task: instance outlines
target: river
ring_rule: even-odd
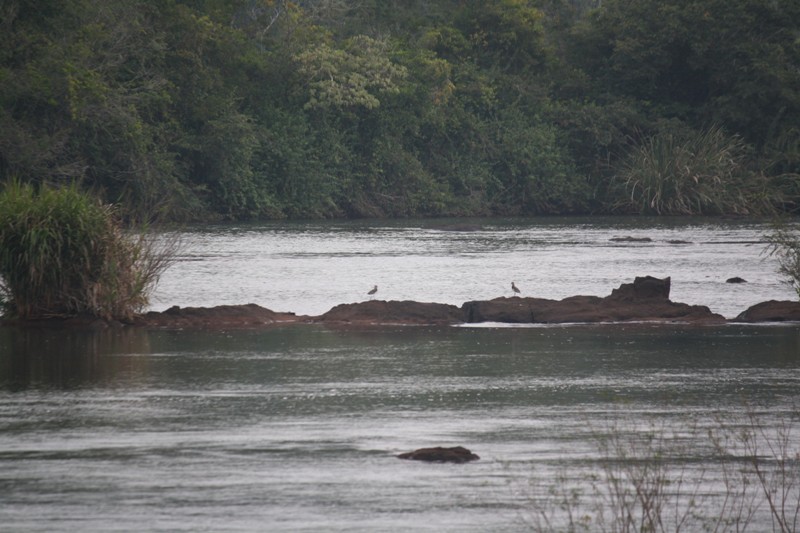
[[[752,510],[748,523],[739,512],[738,530],[769,531],[776,527],[752,477],[743,482],[755,456],[772,480],[789,487],[787,508],[797,507],[797,488],[766,446],[780,444],[783,433],[790,459],[799,441],[800,325],[577,325],[506,327],[492,324],[474,327],[390,327],[341,330],[302,325],[261,331],[77,331],[0,329],[0,525],[8,531],[481,531],[565,530],[570,509],[592,531],[612,528],[613,478],[660,479],[667,527],[694,501],[687,532],[715,522],[728,495],[728,530],[734,530],[732,511]],[[559,298],[574,294],[603,295],[637,275],[673,276],[672,300],[706,305],[728,317],[759,301],[794,297],[762,254],[763,225],[734,221],[653,220],[493,220],[477,221],[477,232],[442,231],[438,221],[282,224],[196,228],[185,232],[183,249],[159,286],[153,308],[252,302],[277,310],[317,315],[338,303],[365,299],[368,288],[379,284],[378,298],[454,303],[509,294],[512,279],[526,295]],[[482,458],[466,465],[428,464],[397,459],[397,453],[433,445],[466,446]],[[737,436],[750,434],[760,444],[756,454]],[[732,275],[747,279],[746,285],[725,284]],[[622,242],[609,239],[628,236],[651,241]],[[658,457],[658,468],[634,470]]]
[[[462,221],[434,220],[387,222],[308,223],[216,226],[183,232],[183,251],[163,277],[153,302],[153,309],[162,310],[172,305],[190,306],[253,303],[278,311],[317,315],[336,305],[363,300],[374,284],[379,286],[379,299],[429,301],[459,305],[466,301],[513,295],[509,286],[514,280],[524,296],[559,299],[578,294],[602,296],[636,276],[672,277],[672,300],[706,306],[730,319],[761,300],[796,298],[791,288],[778,277],[774,260],[764,256],[766,224],[743,221],[674,218],[600,218],[494,219],[469,221],[475,231],[445,231]],[[739,276],[748,284],[725,284],[726,279]],[[645,239],[649,242],[623,242],[623,238]]]

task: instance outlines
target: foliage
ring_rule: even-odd
[[[334,49],[324,44],[304,51],[295,58],[300,65],[299,73],[309,79],[310,98],[304,107],[308,109],[319,108],[346,108],[361,106],[367,109],[375,109],[381,104],[376,93],[398,93],[397,82],[406,76],[406,68],[392,62],[387,56],[386,43],[360,34],[347,40],[344,44],[344,48]]]
[[[767,241],[769,244],[767,248],[767,255],[777,258],[778,266],[778,271],[784,278],[786,282],[792,286],[800,299],[800,233],[797,229],[793,229],[783,224],[777,224],[771,234],[767,235]]]
[[[688,120],[694,124],[719,123],[736,132],[752,143],[762,143],[784,127],[792,127],[797,118],[800,75],[796,67],[800,59],[800,45],[796,37],[796,23],[800,16],[798,4],[789,0],[666,0],[609,0],[594,12],[590,21],[579,34],[585,65],[607,90],[632,97],[653,107],[658,113]]]
[[[457,0],[349,1],[135,0],[43,0],[36,3],[8,0],[0,4],[0,182],[19,176],[32,183],[73,181],[87,184],[106,201],[120,205],[120,216],[138,219],[258,219],[310,217],[582,213],[618,209],[624,187],[609,177],[628,173],[636,162],[629,138],[643,139],[641,149],[689,157],[678,147],[694,141],[685,132],[707,132],[707,124],[717,124],[737,150],[728,175],[720,168],[719,186],[733,179],[742,199],[711,200],[714,179],[705,180],[686,208],[680,201],[646,210],[757,213],[772,205],[790,212],[800,204],[797,124],[800,120],[800,45],[796,35],[800,4],[787,0],[495,0],[471,3]],[[626,209],[639,212],[649,202],[636,196]],[[662,125],[681,124],[678,132]]]
[[[515,71],[536,69],[546,60],[547,54],[544,44],[544,33],[542,24],[543,14],[533,2],[522,0],[491,0],[474,4],[461,12],[461,24],[478,58],[479,64],[502,71]]]
[[[504,190],[498,192],[495,201],[512,209],[514,214],[544,214],[567,213],[584,210],[589,194],[584,180],[577,174],[560,141],[557,130],[546,123],[523,120],[523,114],[508,110],[508,116],[503,116],[500,122],[501,126],[496,134],[499,153],[494,165],[495,173],[503,183]]]
[[[617,189],[625,197],[617,203],[621,209],[647,214],[689,215],[698,214],[768,214],[782,199],[777,191],[770,192],[767,178],[748,169],[748,146],[737,137],[728,135],[718,126],[701,132],[676,132],[668,131],[654,135],[631,147],[617,169]]]
[[[6,185],[0,196],[0,288],[9,314],[18,318],[29,319],[85,314],[107,319],[129,319],[147,304],[149,292],[168,263],[169,254],[159,250],[143,235],[131,236],[124,233],[117,222],[112,208],[79,191],[76,185],[59,188],[44,186],[38,188],[14,181]]]

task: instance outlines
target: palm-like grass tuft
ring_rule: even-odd
[[[750,148],[740,137],[727,135],[720,127],[713,127],[701,132],[693,132],[681,135],[669,132],[654,135],[633,146],[621,162],[612,189],[622,198],[616,204],[617,209],[645,214],[689,215],[729,214],[748,215],[760,215],[772,213],[777,205],[784,201],[782,189],[777,182],[748,167]]]
[[[25,319],[67,316],[86,314],[106,319],[130,319],[148,303],[148,295],[169,263],[170,255],[144,235],[128,235],[122,229],[112,207],[102,204],[73,185],[59,188],[44,186],[39,188],[11,181],[0,194],[0,288],[7,314]]]

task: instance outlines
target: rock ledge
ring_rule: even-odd
[[[800,321],[800,301],[783,301],[771,300],[756,304],[739,314],[732,322],[754,323],[763,322],[775,322]]]
[[[645,276],[635,278],[632,283],[623,283],[606,297],[590,296],[573,296],[558,300],[529,297],[501,297],[486,301],[468,301],[460,307],[448,304],[407,301],[389,301],[375,300],[338,305],[320,316],[297,315],[289,312],[276,312],[252,303],[243,305],[224,305],[213,307],[172,307],[162,312],[149,312],[138,316],[128,324],[89,317],[58,318],[43,320],[0,320],[0,325],[52,327],[86,327],[95,328],[122,327],[126,325],[164,329],[250,329],[304,323],[316,323],[335,327],[401,325],[443,326],[467,323],[493,322],[519,324],[599,323],[638,322],[708,324],[800,321],[800,301],[770,301],[754,305],[730,321],[704,306],[673,302],[669,299],[671,280]]]
[[[409,452],[400,454],[396,457],[403,459],[416,460],[430,462],[440,462],[463,463],[480,459],[478,455],[465,448],[460,446],[454,447],[440,447],[424,448]]]

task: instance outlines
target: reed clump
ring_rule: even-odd
[[[612,193],[620,199],[615,203],[615,210],[645,214],[668,215],[717,215],[721,214],[762,215],[774,212],[785,200],[780,180],[772,179],[761,172],[749,167],[751,149],[741,138],[727,134],[719,127],[711,127],[704,131],[661,132],[632,145],[616,170],[616,176],[612,184]]]
[[[0,193],[0,296],[7,317],[22,319],[38,319],[86,315],[108,320],[129,320],[147,305],[149,294],[170,261],[170,254],[159,247],[143,233],[131,234],[124,231],[112,206],[103,204],[74,185],[61,187],[37,186],[10,181]]]

